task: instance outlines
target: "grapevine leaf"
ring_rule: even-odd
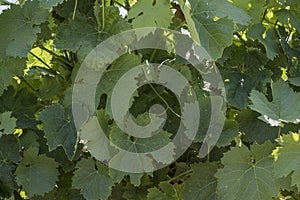
[[[132,22],[133,28],[150,27],[157,27],[168,28],[172,21],[172,14],[169,3],[167,0],[154,1],[155,0],[140,0],[133,6],[132,7],[128,13],[128,19],[133,21]]]
[[[201,5],[206,7],[202,7],[202,11],[210,17],[215,17],[215,16],[220,18],[227,17],[237,24],[247,25],[251,19],[249,15],[242,9],[236,6],[228,1],[221,1],[215,0],[207,1],[208,0],[202,2],[204,3]],[[196,3],[199,3],[195,0],[191,0],[192,8],[193,8]]]
[[[272,166],[273,160],[271,156],[272,151],[274,148],[276,146],[269,142],[267,142],[262,145],[255,144],[250,147],[250,151],[246,146],[232,148],[229,152],[225,153],[223,158],[221,160],[224,168],[218,170],[215,175],[218,180],[218,185],[217,189],[219,197],[219,199],[229,200],[230,199],[257,200],[267,200],[273,197],[277,196],[278,189],[279,189],[277,181],[274,177],[272,173]]]
[[[134,142],[130,136],[123,132],[118,128],[116,124],[114,124],[111,129],[110,134],[110,139],[113,144],[121,148],[131,152],[138,153],[145,153],[155,151],[163,147],[169,143],[171,134],[165,131],[161,131],[160,133],[154,135],[154,136],[147,138],[135,138]]]
[[[274,173],[276,177],[285,177],[292,173],[291,178],[292,178],[291,185],[295,185],[299,188],[297,189],[300,190],[300,172],[299,168],[300,164],[300,133],[289,133],[291,134],[284,135],[280,138],[283,145],[284,146],[280,147],[276,150],[278,155],[278,157],[274,163]]]
[[[23,70],[24,70],[26,66],[25,59],[15,58],[9,57],[5,59],[4,60],[0,59],[0,95],[1,95],[8,85],[14,76],[19,76],[23,75]]]
[[[239,133],[239,129],[237,121],[231,120],[226,119],[224,125],[221,135],[219,139],[216,144],[217,147],[222,147],[230,145],[231,143],[234,139]]]
[[[115,181],[113,182],[120,183],[123,179],[124,177],[128,175],[130,178],[130,183],[131,183],[135,186],[139,186],[141,183],[141,179],[144,175],[144,173],[129,173],[116,170],[112,168],[109,168],[109,173],[110,177]]]
[[[47,139],[50,151],[54,150],[55,149],[59,146],[63,147],[69,159],[71,160],[74,156],[76,150],[77,138],[77,132],[73,123],[68,118],[68,116],[66,116],[64,108],[59,104],[52,104],[52,105],[44,109],[40,114],[39,119],[43,122],[44,126],[45,136]]]
[[[260,70],[251,69],[252,72],[246,71],[246,73],[234,72],[230,74],[225,75],[224,77],[228,78],[228,82],[225,83],[227,99],[231,105],[237,108],[244,108],[248,106],[249,102],[248,97],[252,89],[261,89],[270,79],[271,72],[268,70],[258,71]]]
[[[87,148],[90,153],[97,159],[101,161],[109,160],[116,152],[116,151],[117,150],[110,146],[110,144],[106,137],[109,131],[108,128],[108,123],[109,117],[106,115],[104,110],[99,110],[97,113],[97,117],[91,117],[83,126],[81,130],[80,137],[83,140],[87,141]],[[99,123],[102,131],[102,133],[99,133]]]
[[[265,29],[263,25],[261,24],[255,24],[249,28],[249,32],[248,34],[252,39],[260,41],[264,46],[266,50],[267,56],[268,58],[273,59],[278,55],[281,53],[282,53],[280,47],[279,39],[276,33],[276,30],[272,29],[270,29],[267,31],[265,31]]]
[[[119,14],[118,8],[113,6],[109,6],[105,8],[105,25],[103,30],[99,30],[103,27],[97,27],[97,24],[95,20],[79,12],[78,11],[76,15],[75,20],[70,20],[65,24],[59,26],[55,42],[56,47],[62,49],[69,50],[75,52],[80,49],[79,54],[80,60],[83,60],[88,53],[101,42],[108,38],[110,36],[114,35],[131,28],[130,24],[123,19]],[[130,40],[130,38],[124,38],[124,40]],[[101,12],[98,14],[102,16]],[[82,27],[79,30],[78,27]]]
[[[246,134],[243,138],[243,141],[250,142],[256,141],[257,143],[261,144],[268,140],[274,141],[277,137],[278,133],[278,129],[277,127],[273,127],[269,125],[258,119],[256,118],[259,117],[259,114],[253,111],[246,109],[244,109],[239,112],[238,113],[237,119],[236,119],[239,124],[240,131]]]
[[[232,42],[233,26],[234,25],[232,21],[226,17],[218,19],[219,20],[214,20],[215,15],[211,15],[207,12],[207,5],[209,2],[193,0],[190,1],[192,10],[192,18],[195,24],[199,37],[201,45],[205,48],[212,58],[215,59],[219,58],[222,54],[225,47],[229,46]]]
[[[214,175],[217,171],[218,165],[218,163],[214,162],[210,163],[203,163],[195,164],[191,165],[192,170],[193,172],[190,177],[185,182],[185,186],[182,195],[184,199],[195,200],[213,200],[217,199],[217,195],[216,191],[217,187],[217,181]]]
[[[294,78],[290,78],[288,79],[291,84],[296,86],[300,87],[300,77],[296,77]]]
[[[279,21],[283,22],[284,23],[288,23],[288,19],[290,23],[290,24],[296,28],[298,32],[299,30],[300,32],[300,22],[299,18],[300,12],[300,4],[296,4],[287,9],[282,9],[278,11],[275,12],[275,13],[278,17]]]
[[[0,58],[4,58],[6,56],[22,57],[26,57],[28,52],[31,50],[32,46],[36,39],[36,34],[41,32],[39,25],[47,20],[49,15],[49,11],[39,6],[39,2],[35,1],[26,1],[22,8],[18,5],[11,5],[11,8],[9,10],[5,10],[0,16],[0,27],[6,27],[0,31],[0,36],[1,47],[0,50]]]
[[[65,0],[39,0],[41,8],[42,7],[48,9],[50,9],[55,6],[59,4],[60,3],[61,3]]]
[[[141,64],[141,56],[137,55],[129,54],[125,54],[113,62],[109,68],[104,73],[101,79],[98,84],[96,94],[96,98],[97,102],[99,102],[102,95],[107,95],[106,104],[106,111],[109,116],[112,117],[111,104],[111,98],[113,89],[118,80],[127,72],[134,67]],[[131,84],[137,84],[137,82],[133,77],[132,79],[133,83]],[[120,104],[124,104],[123,99],[120,99]]]
[[[0,114],[0,137],[1,135],[2,134],[9,134],[13,133],[14,130],[16,126],[16,120],[17,122],[16,118],[12,117],[11,116],[12,112],[5,112]],[[2,132],[1,131],[2,129]]]
[[[2,135],[0,139],[0,192],[0,196],[10,196],[10,195],[13,191],[17,189],[17,184],[15,180],[14,172],[16,168],[16,164],[18,163],[19,159],[19,148],[18,142],[15,136],[13,135]]]
[[[175,187],[169,183],[167,182],[160,182],[159,184],[159,188],[161,189],[156,188],[156,187],[148,189],[148,191],[147,200],[179,200],[181,199],[178,195]]]
[[[39,106],[37,103],[37,100],[34,94],[29,92],[25,88],[21,89],[17,92],[11,87],[9,87],[3,94],[0,98],[0,112],[8,111],[12,111],[12,116],[16,118],[17,120],[16,124],[18,128],[29,128],[27,127],[35,128],[35,127],[37,123],[34,115],[35,111]]]
[[[250,105],[250,108],[258,112],[263,116],[258,117],[265,121],[274,126],[279,126],[281,122],[287,122],[296,123],[300,122],[300,93],[296,93],[290,88],[286,82],[280,80],[273,83],[272,86],[272,91],[273,101],[269,102],[265,95],[255,90],[252,91],[250,97],[249,97],[253,104],[254,105]]]
[[[107,199],[110,195],[112,190],[113,182],[109,176],[108,172],[108,168],[99,162],[97,160],[96,162],[91,159],[87,160],[82,160],[77,163],[76,168],[78,168],[75,172],[72,181],[73,188],[80,189],[81,193],[87,200],[96,199]]]
[[[16,178],[18,185],[23,187],[23,189],[28,197],[31,197],[35,195],[41,195],[53,189],[55,185],[58,178],[59,173],[57,169],[58,165],[54,160],[44,155],[38,155],[38,148],[31,148],[24,152],[24,156],[17,168],[15,174],[16,174]]]

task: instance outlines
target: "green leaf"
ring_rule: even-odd
[[[296,28],[299,33],[300,29],[300,22],[299,18],[300,12],[300,6],[299,2],[297,2],[298,4],[293,5],[288,9],[282,9],[275,12],[275,13],[278,17],[278,19],[280,22],[287,23],[289,22],[292,26]]]
[[[126,54],[122,56],[121,56],[111,64],[111,66],[105,71],[98,84],[96,94],[96,102],[100,102],[100,99],[102,95],[107,95],[106,102],[106,112],[112,119],[113,117],[111,109],[111,98],[113,89],[120,78],[127,72],[131,69],[141,64],[141,56],[132,54]],[[132,79],[132,84],[136,84],[136,86],[138,82],[133,77]],[[121,104],[125,104],[124,103],[123,99],[119,99],[119,103]],[[128,87],[124,85],[125,89]]]
[[[178,195],[175,187],[169,183],[167,182],[160,182],[159,184],[159,188],[161,189],[156,188],[156,187],[148,189],[148,191],[147,200],[179,200],[181,199]]]
[[[19,76],[23,75],[24,72],[22,71],[24,70],[26,66],[25,59],[8,57],[9,58],[1,59],[0,60],[0,95],[2,95],[4,91],[7,87],[11,81],[14,76]]]
[[[17,189],[17,182],[16,184],[14,173],[19,160],[19,145],[17,140],[15,136],[13,135],[2,135],[0,139],[0,197],[9,197],[12,192]]]
[[[299,188],[297,189],[300,190],[300,171],[299,167],[300,163],[300,134],[298,133],[289,133],[291,134],[284,135],[280,137],[280,140],[282,144],[282,147],[279,147],[273,152],[277,154],[277,159],[276,157],[273,167],[274,165],[274,173],[276,177],[285,177],[291,174],[291,186],[295,185]]]
[[[108,173],[108,168],[99,162],[91,159],[87,159],[89,160],[82,160],[77,163],[76,168],[78,168],[75,172],[72,181],[73,188],[80,189],[80,193],[88,200],[95,199],[108,199],[112,191],[113,182]]]
[[[215,200],[217,199],[217,195],[216,191],[217,187],[217,181],[215,177],[214,176],[217,171],[217,170],[219,163],[215,162],[211,162],[213,163],[202,163],[190,165],[193,172],[189,178],[184,182],[185,184],[184,190],[182,194],[184,198],[184,199],[193,200]]]
[[[12,134],[16,126],[16,120],[17,122],[16,118],[12,117],[11,116],[12,112],[5,112],[0,114],[0,137],[1,135],[2,134]],[[1,131],[2,129],[2,132]]]
[[[60,3],[61,3],[65,0],[39,0],[41,8],[42,7],[48,9],[50,9],[55,6],[59,4]]]
[[[49,11],[39,6],[39,2],[35,1],[26,1],[22,8],[18,5],[11,5],[11,8],[9,10],[5,10],[0,16],[0,27],[6,27],[0,31],[0,43],[2,44],[0,50],[0,58],[4,58],[6,56],[22,57],[26,57],[28,52],[30,51],[37,37],[36,34],[41,32],[39,25],[47,20],[49,15]]]
[[[216,20],[214,19],[214,15],[207,12],[208,10],[209,1],[205,2],[206,1],[191,0],[192,18],[195,24],[196,29],[197,29],[200,40],[201,45],[206,49],[210,56],[214,59],[220,58],[222,54],[225,47],[229,46],[232,42],[233,28],[233,24],[232,20],[228,19],[227,17]]]
[[[240,131],[244,133],[243,141],[248,142],[254,142],[254,141],[260,144],[261,144],[268,140],[274,141],[278,136],[278,127],[273,127],[269,125],[258,119],[259,115],[259,114],[253,111],[246,109],[244,109],[240,111],[239,110],[236,120],[239,124]]]
[[[14,87],[9,87],[3,94],[0,98],[0,112],[11,111],[12,111],[12,116],[16,118],[17,120],[16,124],[18,128],[35,128],[37,122],[34,115],[37,108],[39,108],[35,94],[29,92],[25,88],[17,90],[17,91],[12,88]]]
[[[268,200],[272,197],[276,197],[279,189],[277,182],[272,173],[272,166],[273,160],[271,156],[272,151],[275,146],[269,142],[267,142],[262,145],[255,144],[250,147],[250,151],[246,146],[231,148],[229,152],[225,153],[223,158],[221,160],[224,168],[218,170],[215,176],[218,180],[218,187],[217,192],[220,199],[229,200],[233,199],[254,200]]]
[[[156,1],[152,0],[140,0],[129,10],[127,18],[132,21],[133,28],[150,27],[157,27],[168,28],[172,21],[172,13],[170,8],[169,1],[165,0]]]
[[[44,127],[43,128],[45,132],[45,137],[47,138],[47,142],[49,146],[49,150],[51,151],[55,149],[59,146],[63,147],[69,159],[71,160],[74,156],[76,150],[77,140],[77,132],[73,123],[65,112],[64,108],[59,104],[53,104],[50,106],[45,108],[40,114],[39,118],[43,123]]]
[[[144,173],[131,173],[119,171],[112,168],[109,168],[109,176],[115,181],[113,182],[120,183],[124,178],[124,177],[128,175],[130,178],[130,184],[131,182],[134,186],[138,186],[141,185],[141,179],[144,175]]]
[[[271,125],[275,126],[279,126],[281,122],[285,122],[298,123],[300,122],[300,93],[295,93],[289,86],[285,81],[279,80],[279,81],[272,83],[272,91],[273,101],[269,102],[265,95],[255,90],[252,91],[250,97],[249,97],[253,104],[254,105],[250,105],[250,108],[260,113],[262,116],[258,117],[262,120],[267,121]]]
[[[15,174],[16,174],[16,178],[18,185],[22,187],[26,194],[29,198],[35,195],[41,195],[53,189],[55,185],[58,178],[59,173],[57,169],[58,165],[54,160],[44,155],[38,155],[38,148],[31,148],[24,152],[23,158],[17,168]]]
[[[105,9],[105,22],[104,29],[100,31],[95,20],[79,12],[76,13],[75,20],[70,20],[65,24],[59,26],[54,43],[56,47],[60,49],[69,50],[75,52],[80,49],[78,55],[81,62],[89,52],[101,42],[109,37],[131,28],[130,24],[123,19],[119,14],[118,8],[113,6],[106,6]],[[127,40],[130,38],[123,38]],[[82,27],[79,30],[78,27]]]
[[[249,28],[249,30],[248,34],[252,39],[260,41],[264,46],[266,50],[267,56],[269,58],[273,60],[275,57],[282,53],[280,46],[279,38],[276,32],[276,30],[272,29],[270,29],[266,31],[263,25],[261,24],[255,24]]]

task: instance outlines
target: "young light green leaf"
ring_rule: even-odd
[[[53,104],[50,106],[45,108],[40,114],[39,119],[43,122],[45,134],[50,151],[54,150],[55,149],[59,146],[63,147],[69,159],[71,160],[75,154],[77,142],[77,132],[73,123],[73,122],[68,119],[68,117],[65,112],[64,108],[59,104]]]
[[[284,82],[283,80],[279,80],[279,81],[272,83],[272,91],[273,101],[269,102],[265,95],[255,90],[252,91],[249,97],[253,104],[254,105],[250,105],[250,108],[255,111],[259,112],[262,116],[258,117],[262,120],[267,121],[270,125],[275,126],[279,126],[283,122],[290,123],[288,122],[295,123],[300,123],[300,93],[296,93],[289,87],[288,83]]]
[[[274,165],[274,173],[276,177],[285,177],[291,174],[291,186],[295,185],[299,188],[297,189],[300,190],[300,167],[299,169],[300,161],[300,132],[298,133],[292,133],[285,135],[281,136],[282,147],[278,147],[275,151],[274,149],[274,154],[276,155]]]
[[[78,168],[75,172],[72,182],[73,187],[77,189],[80,189],[80,193],[88,200],[92,200],[97,199],[106,200],[110,196],[112,191],[112,187],[114,184],[111,178],[109,177],[108,168],[99,162],[91,159],[87,159],[89,160],[82,160],[77,163],[76,168]]]
[[[12,112],[5,112],[0,114],[0,137],[2,133],[3,134],[9,134],[13,133],[13,132],[16,127],[16,123],[17,119],[11,116]]]
[[[38,148],[30,148],[24,152],[23,158],[17,168],[15,174],[16,174],[16,178],[18,185],[22,187],[26,194],[29,198],[35,195],[41,195],[53,189],[55,185],[58,180],[59,173],[57,169],[58,165],[54,160],[55,159],[50,158],[45,155],[38,155]]]
[[[276,197],[279,189],[278,184],[276,179],[272,173],[272,166],[273,160],[271,156],[272,150],[274,149],[275,145],[270,142],[267,142],[262,145],[255,144],[250,147],[250,151],[246,146],[232,148],[229,152],[225,153],[223,158],[221,160],[224,168],[218,170],[215,176],[218,180],[218,184],[217,191],[219,199],[226,200],[238,199],[249,200],[268,200],[273,197]]]

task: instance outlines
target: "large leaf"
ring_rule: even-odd
[[[106,102],[106,113],[110,115],[111,119],[113,117],[111,109],[111,100],[112,92],[118,80],[127,72],[131,69],[141,64],[141,56],[130,54],[125,54],[114,61],[110,67],[105,71],[98,84],[96,94],[96,98],[97,102],[99,102],[102,95],[107,95]],[[138,85],[137,84],[138,82],[132,76],[132,84]],[[118,99],[120,105],[124,105],[124,100],[122,99]],[[124,89],[128,86],[124,85]]]
[[[300,93],[296,93],[290,88],[286,82],[280,80],[273,83],[272,86],[272,94],[273,98],[272,102],[269,102],[265,95],[255,90],[252,91],[250,97],[249,97],[253,104],[254,105],[250,105],[250,108],[258,112],[263,116],[258,117],[265,121],[274,126],[279,126],[281,122],[285,122],[298,123],[300,122]]]
[[[5,112],[0,114],[0,137],[2,133],[6,134],[10,134],[13,133],[14,130],[16,126],[16,119],[13,117],[11,117],[11,113],[13,112]]]
[[[177,193],[177,191],[175,187],[169,183],[167,182],[160,182],[159,187],[161,189],[155,188],[157,187],[148,189],[148,193],[149,192],[147,196],[147,200],[181,200],[180,196]]]
[[[0,58],[4,58],[6,56],[13,56],[26,57],[28,52],[31,50],[32,46],[36,39],[36,34],[41,32],[39,25],[44,22],[48,20],[49,10],[39,7],[39,2],[35,1],[27,1],[22,8],[18,5],[12,5],[10,9],[3,12],[0,16],[0,27],[3,27],[0,32],[0,41],[1,45],[0,50]]]
[[[217,171],[218,165],[218,163],[201,163],[197,164],[193,164],[191,167],[193,171],[190,178],[185,181],[185,186],[182,195],[184,199],[193,200],[216,200],[217,198],[217,191],[216,193],[217,185],[217,181],[214,175]]]
[[[44,109],[40,114],[39,119],[43,122],[45,134],[50,151],[54,150],[55,149],[59,146],[63,147],[69,159],[71,160],[75,154],[77,141],[77,132],[73,123],[73,122],[68,119],[68,117],[65,112],[64,108],[59,104],[52,104],[52,105]]]
[[[277,154],[277,158],[275,162],[274,163],[274,173],[276,177],[285,177],[292,173],[291,177],[292,181],[291,180],[291,185],[295,185],[299,188],[297,189],[300,190],[300,167],[299,169],[300,163],[300,134],[298,133],[292,133],[285,135],[281,136],[282,147],[280,147],[273,153]]]
[[[11,81],[14,76],[19,76],[23,75],[24,72],[22,71],[24,70],[26,66],[25,59],[8,57],[10,58],[0,59],[0,94],[1,96],[3,92]]]
[[[59,173],[57,169],[58,165],[54,160],[44,155],[38,155],[38,148],[31,148],[24,152],[23,158],[17,168],[16,172],[15,172],[18,185],[22,186],[23,189],[28,197],[31,197],[35,195],[41,195],[53,189],[55,185],[58,178]]]
[[[267,142],[262,145],[255,144],[250,147],[250,151],[246,146],[231,148],[229,152],[225,153],[223,158],[221,160],[224,168],[218,170],[218,171],[215,175],[218,180],[218,192],[219,199],[226,200],[238,199],[249,200],[268,200],[273,197],[276,197],[279,188],[275,178],[272,173],[272,166],[273,160],[271,154],[275,146],[269,142]]]
[[[15,180],[14,172],[16,168],[17,164],[19,160],[19,145],[17,140],[15,136],[13,135],[2,135],[0,139],[0,196],[8,197],[13,191],[17,189],[17,184]]]
[[[259,23],[260,24],[255,24],[249,28],[249,32],[248,34],[252,39],[260,41],[264,46],[266,50],[266,55],[267,53],[268,58],[273,59],[281,53],[282,53],[279,41],[279,38],[276,32],[276,30],[272,29],[270,29],[266,31],[263,25]]]
[[[215,59],[219,58],[222,54],[225,47],[229,46],[232,42],[233,26],[233,22],[222,14],[222,18],[214,21],[214,17],[216,17],[216,10],[213,10],[213,12],[210,12],[209,3],[211,1],[205,1],[191,0],[192,18],[195,24],[196,29],[197,29],[201,45],[205,48],[212,58]],[[212,9],[216,9],[213,6]]]
[[[172,21],[171,16],[172,18],[172,13],[170,8],[169,1],[165,0],[156,1],[152,0],[140,0],[133,6],[132,7],[128,13],[128,19],[132,20],[133,28],[150,27],[157,27],[168,28]]]
[[[108,168],[99,162],[91,159],[87,160],[81,160],[81,161],[77,163],[76,168],[78,168],[75,172],[74,176],[72,180],[72,184],[74,188],[80,189],[81,193],[87,200],[96,199],[100,199],[104,200],[108,198],[110,196],[112,189],[113,184],[114,186],[112,179],[109,177],[108,172]]]

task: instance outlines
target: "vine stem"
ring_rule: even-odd
[[[57,75],[57,72],[55,70],[51,69],[51,67],[45,62],[40,58],[32,52],[30,51],[29,53],[42,63],[47,67],[47,71],[52,74],[55,75]]]
[[[72,67],[72,63],[68,62],[67,60],[62,58],[62,56],[60,56],[54,52],[48,49],[42,45],[40,44],[38,47],[43,50],[44,50],[50,54],[57,59],[61,61],[67,65],[64,67],[68,67],[70,70]]]
[[[35,93],[37,93],[37,92],[34,88],[24,77],[20,76],[17,77],[23,82]]]
[[[191,173],[192,173],[192,169],[191,169],[189,170],[188,170],[174,177],[167,181],[169,182],[169,183],[183,176],[185,176]]]

